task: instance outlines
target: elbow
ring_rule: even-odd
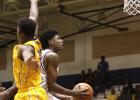
[[[48,90],[51,91],[52,91],[53,87],[53,82],[51,82],[48,78],[47,84],[48,82]]]
[[[55,83],[53,82],[48,82],[48,91],[54,92],[55,90]]]
[[[53,88],[53,84],[49,85],[48,83],[48,91],[53,91],[54,89]]]

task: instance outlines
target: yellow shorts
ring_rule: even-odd
[[[45,90],[41,87],[34,87],[36,88],[32,88],[25,91],[26,90],[22,91],[24,90],[19,90],[17,94],[15,95],[14,100],[48,100],[48,96]]]

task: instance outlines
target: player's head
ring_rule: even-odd
[[[57,50],[62,50],[63,48],[63,44],[64,42],[61,38],[59,34],[56,30],[52,29],[48,29],[48,30],[44,32],[41,34],[40,33],[39,39],[42,45],[42,47],[43,49],[50,48]]]
[[[32,19],[28,18],[24,18],[20,19],[20,21],[18,23],[17,30],[17,34],[18,42],[20,43],[27,42],[25,41],[24,41],[26,36],[26,38],[33,38],[35,33],[36,25],[36,24]]]

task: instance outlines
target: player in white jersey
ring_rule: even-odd
[[[59,54],[58,54],[63,48],[64,41],[61,38],[59,34],[56,30],[50,29],[44,32],[40,35],[39,40],[41,41],[43,50],[41,60],[42,73],[43,75],[44,76],[46,75],[48,77],[44,77],[44,80],[43,78],[44,82],[45,85],[45,81],[48,86],[48,91],[50,92],[62,94],[62,95],[56,95],[62,99],[61,97],[65,97],[70,98],[70,96],[87,96],[88,94],[84,92],[87,90],[81,91],[76,91],[68,89],[65,88],[56,83],[57,78],[57,74],[59,67],[60,62],[59,61]],[[64,95],[68,95],[66,96],[62,96]],[[45,48],[46,48],[48,49],[45,50]]]
[[[41,86],[47,91],[49,100],[61,100],[52,95],[52,93],[49,93],[48,90],[47,85],[46,87],[47,81],[47,72],[43,64],[43,61],[46,54],[46,57],[48,53],[53,52],[52,50],[48,49],[42,51],[41,65],[41,70],[42,74],[41,72],[42,79],[42,83]]]

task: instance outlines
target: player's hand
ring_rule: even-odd
[[[9,100],[9,96],[7,91],[2,91],[4,92],[0,92],[0,100]]]
[[[0,85],[0,92],[3,92],[5,89],[5,87],[1,87]]]
[[[82,97],[89,96],[89,93],[87,93],[88,89],[84,89],[86,90],[74,90],[73,96],[76,97]]]

